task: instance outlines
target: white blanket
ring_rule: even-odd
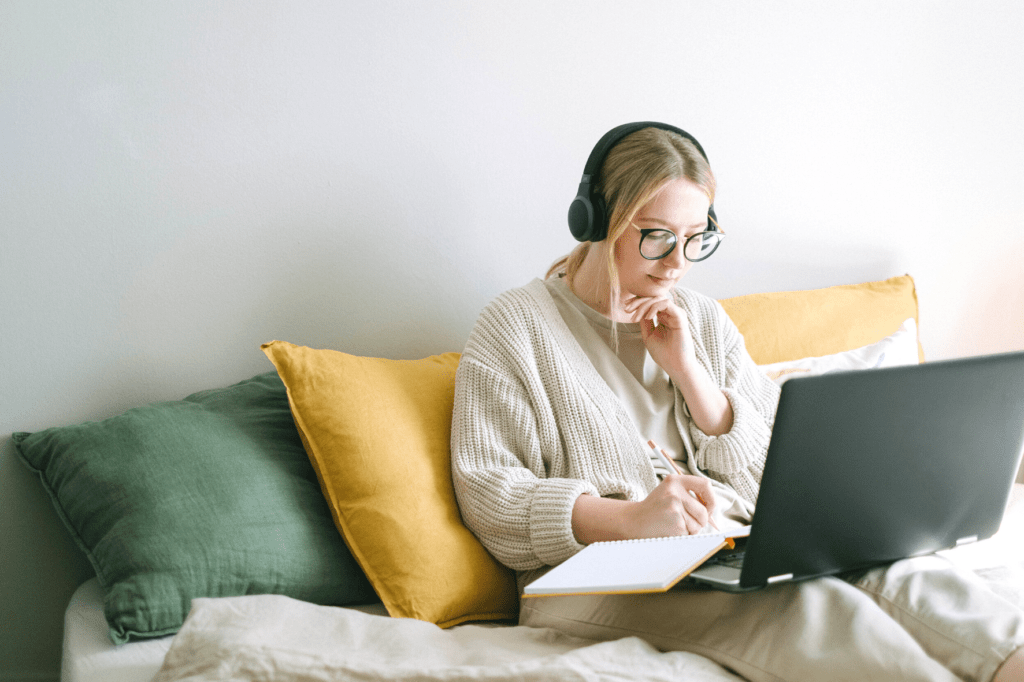
[[[702,656],[685,653],[660,653],[637,637],[602,643],[573,638],[549,629],[464,625],[446,630],[425,622],[372,615],[349,609],[318,606],[281,596],[263,595],[243,597],[195,600],[188,620],[176,637],[154,682],[232,680],[290,682],[321,682],[342,680],[469,681],[521,680],[525,681],[650,680],[736,681],[740,679]]]
[[[678,652],[662,653],[634,637],[603,643],[574,638],[549,629],[468,624],[444,630],[425,622],[370,614],[347,608],[318,606],[280,596],[262,595],[242,597],[195,600],[187,621],[172,642],[162,668],[153,682],[187,681],[192,682],[232,681],[319,682],[330,680],[483,681],[645,680],[732,681],[741,679],[704,657]],[[942,553],[961,564],[978,572],[995,590],[1022,609],[1024,603],[1024,486],[1016,486],[1013,501],[996,536],[982,542]]]

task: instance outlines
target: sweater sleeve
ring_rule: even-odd
[[[464,353],[457,372],[452,430],[452,472],[455,491],[464,522],[499,561],[515,570],[526,570],[559,563],[584,547],[576,541],[571,526],[572,508],[578,496],[585,493],[599,494],[594,485],[584,480],[559,476],[545,453],[561,447],[557,430],[535,411],[544,409],[513,371],[501,368],[502,363],[482,360],[471,353]]]
[[[729,432],[713,437],[701,431],[690,419],[689,430],[694,442],[696,464],[710,476],[731,486],[747,501],[755,503],[762,475],[780,390],[756,365],[746,350],[742,335],[717,301],[705,299],[700,302],[699,326],[698,330],[706,353],[707,368],[729,401],[733,411],[733,425]]]

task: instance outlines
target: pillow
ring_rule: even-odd
[[[830,355],[762,365],[761,368],[776,384],[781,385],[794,376],[813,376],[837,371],[856,370],[915,364],[919,363],[916,324],[913,318],[908,318],[895,333],[875,343],[856,349]]]
[[[749,353],[756,363],[761,365],[833,354],[865,346],[894,333],[907,318],[918,320],[918,304],[913,280],[908,274],[885,280],[811,290],[753,294],[721,300],[721,304],[742,333]],[[924,361],[923,349],[918,346],[919,360]]]
[[[102,421],[12,435],[21,458],[39,476],[65,525],[90,561],[105,592],[104,609],[113,642],[172,634],[182,626],[193,598],[275,593],[321,604],[336,605],[379,601],[336,530],[294,425],[282,381],[271,371],[226,388],[195,393],[180,401],[154,403]]]
[[[318,350],[277,341],[262,345],[286,385],[295,420],[339,530],[391,615],[428,621],[446,627],[470,620],[517,619],[518,599],[513,572],[494,559],[462,522],[452,484],[450,466],[450,434],[458,353],[448,353],[415,360],[394,360],[354,356],[331,350]]]

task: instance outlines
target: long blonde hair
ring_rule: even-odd
[[[716,181],[708,162],[692,142],[677,133],[654,127],[648,127],[627,135],[608,152],[598,175],[596,188],[604,198],[609,215],[607,272],[610,284],[609,310],[617,307],[619,280],[614,254],[614,246],[640,210],[647,204],[667,181],[684,177],[702,189],[713,204],[716,188]],[[571,287],[573,277],[583,262],[593,243],[584,241],[569,253],[553,263],[545,277],[564,275]]]

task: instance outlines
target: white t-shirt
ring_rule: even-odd
[[[598,372],[621,402],[643,438],[654,442],[678,463],[684,473],[695,474],[691,466],[693,446],[688,433],[681,433],[676,426],[675,403],[675,389],[666,371],[654,362],[643,343],[639,323],[615,323],[591,308],[574,294],[562,276],[544,280],[562,318]],[[711,479],[716,499],[715,519],[720,528],[750,524],[753,508],[728,485]],[[651,450],[649,454],[659,479],[669,473],[661,459]],[[681,421],[688,425],[690,416],[683,414]]]

